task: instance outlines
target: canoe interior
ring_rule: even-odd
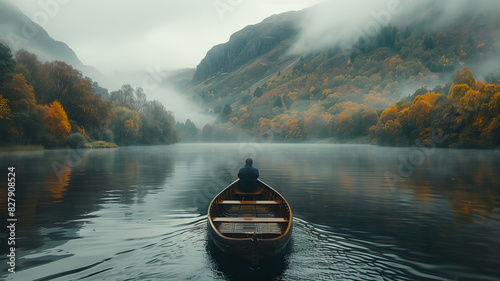
[[[274,190],[259,180],[259,190],[255,193],[241,193],[238,188],[239,181],[235,181],[218,195],[212,202],[209,209],[209,216],[215,228],[222,236],[235,239],[241,238],[273,239],[277,238],[285,234],[289,230],[291,221],[291,212],[287,202]]]

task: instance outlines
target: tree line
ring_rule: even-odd
[[[443,93],[429,92],[422,89],[410,97],[386,109],[381,113],[378,123],[369,130],[374,142],[384,145],[404,145],[421,144],[429,146],[467,148],[500,148],[500,85],[490,84],[475,80],[470,68],[466,67],[457,71],[454,80]]]
[[[389,146],[405,146],[418,145],[459,148],[500,148],[500,85],[476,81],[469,67],[457,71],[454,80],[444,86],[436,86],[432,91],[424,87],[417,90],[410,96],[383,109],[377,109],[373,106],[345,100],[342,95],[326,92],[327,97],[314,103],[300,102],[298,92],[282,93],[278,102],[267,102],[268,106],[252,104],[233,109],[228,103],[218,114],[218,125],[205,125],[200,132],[192,123],[178,124],[181,131],[189,125],[192,138],[203,141],[236,141],[250,137],[256,140],[270,142],[293,142],[316,141],[327,138],[339,142],[348,142],[357,141]],[[312,86],[307,94],[314,95],[315,90]],[[293,107],[288,107],[287,104],[293,104]],[[369,95],[364,99],[370,99]]]
[[[142,88],[133,89],[130,85],[125,85],[120,89],[109,94],[107,90],[66,63],[59,61],[41,63],[35,55],[23,50],[18,51],[14,57],[8,47],[0,44],[0,125],[0,145],[42,145],[49,148],[75,146],[94,141],[104,141],[124,145],[149,144],[169,144],[177,142],[179,138],[174,128],[175,118],[159,101],[148,101]]]

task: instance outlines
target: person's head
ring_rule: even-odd
[[[246,161],[246,165],[253,165],[253,162],[252,158],[247,158]]]

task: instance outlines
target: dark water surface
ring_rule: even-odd
[[[16,196],[16,274],[7,274],[7,229],[1,229],[0,279],[11,280],[337,280],[500,280],[500,151],[392,148],[363,145],[200,144],[181,144],[171,146],[135,147],[77,152],[65,150],[0,154],[1,171],[0,200],[6,202],[7,192],[7,166],[16,166]],[[264,181],[277,189],[290,203],[294,216],[294,231],[291,243],[285,253],[269,260],[259,268],[254,268],[221,254],[206,236],[206,209],[211,198],[234,178],[247,157],[253,157]],[[0,203],[2,227],[6,221],[6,204]]]

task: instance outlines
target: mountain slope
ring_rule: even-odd
[[[298,32],[297,19],[301,17],[299,12],[289,12],[269,17],[258,24],[249,26],[233,34],[227,43],[218,45],[209,50],[206,56],[197,67],[193,77],[193,87],[190,91],[204,91],[216,89],[227,93],[234,89],[247,90],[260,80],[269,75],[277,72],[281,69],[285,68],[297,58],[296,54],[286,53],[293,43]]]
[[[258,24],[245,28],[234,34],[228,42],[217,46],[210,50],[197,68],[189,93],[198,99],[208,110],[218,114],[220,126],[233,126],[243,129],[249,136],[269,138],[272,134],[279,135],[281,140],[302,141],[312,137],[341,137],[336,132],[340,125],[339,120],[355,120],[354,115],[369,117],[357,134],[367,134],[368,125],[373,125],[381,111],[424,86],[429,87],[438,93],[447,94],[450,86],[443,85],[453,80],[456,70],[468,66],[479,79],[489,82],[499,82],[494,74],[500,72],[500,40],[497,35],[500,30],[500,10],[496,8],[485,11],[470,13],[458,13],[436,23],[434,19],[437,13],[431,10],[420,14],[418,19],[403,21],[399,20],[381,28],[375,36],[362,36],[348,49],[338,44],[312,50],[300,50],[293,54],[289,51],[299,36],[308,11],[303,11],[274,16]],[[354,126],[347,121],[342,126]],[[281,35],[280,30],[286,26],[286,31]],[[272,44],[261,44],[270,39]],[[435,9],[431,4],[427,9]]]
[[[0,41],[12,49],[14,54],[18,50],[23,49],[35,54],[41,61],[46,62],[57,60],[66,62],[94,79],[101,79],[102,75],[98,70],[92,67],[84,65],[79,59],[73,50],[64,43],[53,39],[42,27],[31,20],[12,4],[5,0],[0,0]]]

